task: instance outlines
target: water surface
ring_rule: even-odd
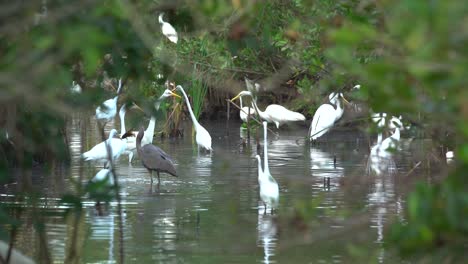
[[[243,145],[240,135],[240,124],[235,122],[202,122],[213,138],[213,155],[197,154],[197,149],[189,135],[179,139],[155,139],[154,143],[166,151],[177,163],[178,178],[161,173],[161,186],[151,185],[149,174],[136,157],[131,165],[126,156],[122,156],[117,165],[123,208],[125,256],[128,263],[346,263],[354,259],[369,262],[388,262],[394,260],[381,246],[390,220],[403,219],[402,209],[405,203],[402,193],[404,182],[401,178],[409,169],[406,159],[410,154],[403,151],[391,158],[386,169],[379,173],[368,173],[369,139],[359,132],[347,130],[335,130],[326,137],[325,141],[317,145],[306,144],[304,138],[308,129],[305,125],[293,125],[279,130],[270,126],[278,135],[270,133],[268,139],[270,170],[280,187],[280,207],[276,214],[265,214],[258,193],[256,153],[257,149],[256,141],[251,138],[251,144]],[[94,120],[76,116],[69,126],[72,161],[70,169],[50,179],[40,177],[38,186],[47,194],[42,205],[44,211],[52,212],[46,216],[47,237],[54,262],[63,263],[74,221],[64,219],[60,213],[66,210],[58,205],[58,200],[63,193],[74,190],[73,181],[78,181],[81,168],[86,182],[101,168],[89,163],[80,168],[80,154],[100,141]],[[80,221],[79,241],[82,245],[81,254],[83,263],[114,263],[118,258],[118,220],[116,203],[112,201],[108,210],[100,215],[96,209],[93,201],[85,200],[85,213]],[[26,226],[19,233],[18,245],[27,255],[37,256],[34,231]],[[350,228],[346,220],[359,215],[359,223]],[[184,131],[190,131],[191,122],[186,122]],[[263,134],[259,133],[262,144],[259,152],[263,154]],[[7,187],[5,192],[14,195],[13,187]],[[3,196],[4,203],[9,200],[8,195]],[[297,217],[301,211],[305,218]],[[110,123],[105,130],[112,128]]]

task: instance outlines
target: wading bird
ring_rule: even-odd
[[[125,119],[126,109],[123,105],[119,111],[119,115],[121,120],[121,137],[127,139],[127,150],[126,152],[129,156],[129,162],[131,163],[134,153],[136,149],[136,138],[138,134],[138,131],[126,131],[125,126]],[[141,142],[142,146],[152,143],[154,135],[155,123],[156,123],[156,119],[153,115],[150,120],[147,128]],[[180,98],[182,98],[167,88],[160,97],[156,101],[154,105],[157,112],[159,110],[161,102],[165,99],[169,97],[174,96]],[[135,106],[142,111],[139,107],[135,105]]]
[[[379,129],[377,143],[381,143],[382,141],[383,135],[382,131],[386,126],[390,129],[394,129],[398,127],[399,124],[401,128],[402,126],[401,120],[402,116],[397,117],[393,116],[392,117],[387,125],[387,113],[375,113],[371,115],[371,120],[376,124]]]
[[[104,166],[106,166],[106,163],[109,162],[106,144],[108,144],[112,160],[114,161],[118,159],[123,152],[125,151],[126,147],[126,142],[119,138],[112,138],[117,134],[117,130],[113,129],[109,132],[109,136],[107,140],[100,143],[96,145],[90,150],[82,154],[82,158],[86,161],[100,161],[105,162]]]
[[[212,146],[211,148],[212,141],[211,137],[209,133],[204,127],[200,125],[195,116],[191,107],[188,97],[185,92],[182,86],[178,85],[177,85],[176,89],[180,90],[182,93],[185,99],[187,106],[189,112],[195,129],[196,137],[196,142],[198,146],[198,153],[200,150],[200,148],[203,148],[211,152],[212,152]]]
[[[115,116],[117,111],[117,102],[122,86],[122,81],[120,78],[117,92],[117,96],[114,97],[105,101],[99,106],[96,108],[95,115],[97,120],[103,120],[107,122],[111,121]]]
[[[158,19],[161,26],[161,28],[163,35],[165,35],[171,42],[176,43],[178,42],[178,36],[176,31],[172,25],[164,21],[163,20],[163,14],[160,14]]]
[[[240,97],[239,98],[241,111],[240,109],[240,118],[243,122],[247,122],[248,118],[250,118],[249,119],[255,115],[255,111],[253,108],[246,106],[244,108],[243,103],[242,96]],[[250,113],[250,117],[249,115]]]
[[[265,111],[261,111],[258,107],[255,99],[250,91],[243,91],[230,100],[233,101],[240,97],[245,96],[250,96],[252,99],[252,103],[256,112],[257,112],[261,119],[270,123],[275,123],[278,128],[283,124],[290,122],[299,121],[305,121],[305,116],[297,112],[292,111],[280,105],[276,104],[272,104],[267,107]]]
[[[322,104],[316,111],[313,118],[309,132],[309,136],[311,140],[315,140],[323,135],[333,126],[335,122],[339,120],[343,114],[344,110],[341,104],[340,99],[341,98],[346,101],[344,98],[342,93],[334,93],[334,92],[329,95],[329,100],[331,104]],[[333,105],[336,105],[336,109],[335,109]]]
[[[261,163],[261,159],[259,155],[256,156],[258,163],[258,179],[260,190],[260,197],[264,204],[265,208],[264,212],[265,214],[268,205],[272,210],[277,207],[279,199],[279,188],[277,183],[270,173],[269,169],[268,158],[268,152],[267,147],[268,143],[267,138],[267,122],[263,122],[264,130],[264,169],[262,172]]]
[[[152,144],[148,144],[144,146],[141,146],[141,142],[144,135],[144,128],[142,125],[139,131],[136,142],[137,150],[139,157],[142,162],[143,166],[150,172],[151,176],[151,183],[153,183],[153,171],[157,171],[158,181],[158,185],[160,182],[160,172],[168,173],[173,176],[177,177],[176,170],[172,158],[161,149],[157,147]]]

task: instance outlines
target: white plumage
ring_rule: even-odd
[[[258,163],[258,179],[260,190],[260,197],[264,204],[265,208],[265,213],[268,205],[272,209],[278,207],[279,197],[279,188],[277,183],[271,174],[269,170],[267,144],[268,146],[267,135],[267,122],[263,122],[264,130],[264,169],[262,172],[261,163],[261,159],[259,155],[256,156]]]
[[[309,135],[311,140],[316,140],[327,132],[334,124],[338,120],[342,117],[344,110],[341,105],[340,98],[343,97],[342,93],[331,93],[329,96],[329,100],[331,104],[322,104],[316,111],[313,118],[310,129],[310,133]],[[336,104],[336,109],[331,105],[332,104]]]
[[[100,182],[105,181],[107,186],[113,186],[114,184],[114,180],[113,175],[111,170],[106,168],[102,168],[91,180],[91,182]]]
[[[127,135],[124,140],[126,140],[127,147],[125,153],[129,155],[129,163],[131,163],[134,154],[136,150],[136,138],[138,135],[138,131],[126,131],[125,124],[125,119],[126,109],[124,104],[120,109],[119,114],[121,121],[121,136],[127,133],[131,133],[131,136]],[[150,120],[147,128],[144,133],[143,137],[141,141],[142,148],[144,145],[151,144],[153,141],[156,119],[153,115]],[[172,96],[181,97],[168,89],[166,89],[161,96],[157,99],[155,103],[155,107],[156,111],[160,109],[160,103],[165,99]]]
[[[161,28],[163,35],[165,35],[171,42],[176,43],[178,42],[178,36],[176,31],[172,25],[164,21],[163,20],[163,14],[160,14],[158,19],[161,26]]]
[[[115,116],[117,112],[117,102],[120,91],[122,86],[122,82],[120,78],[119,80],[119,84],[117,92],[117,96],[114,97],[105,101],[99,106],[96,108],[95,115],[97,120],[103,120],[107,122],[111,121]]]
[[[240,97],[244,96],[248,96],[252,97],[252,103],[256,111],[261,119],[270,123],[275,123],[278,129],[282,124],[290,122],[299,121],[305,121],[305,116],[297,112],[292,111],[280,105],[276,104],[271,104],[263,111],[260,110],[257,105],[255,99],[250,91],[241,91],[238,95],[234,97],[231,101],[235,100]]]
[[[180,90],[182,93],[186,101],[187,107],[189,111],[195,130],[196,136],[196,142],[198,146],[199,151],[200,147],[205,149],[211,152],[212,150],[212,141],[211,137],[209,133],[204,127],[200,125],[195,116],[192,110],[188,97],[185,92],[182,86],[178,85],[177,85],[176,89]]]
[[[100,143],[96,145],[90,150],[82,154],[82,158],[86,161],[90,161],[90,160],[106,162],[108,161],[108,157],[107,152],[106,141],[110,148],[112,160],[115,160],[119,158],[121,154],[125,151],[126,147],[126,142],[118,138],[113,138],[117,133],[116,129],[112,129],[109,134],[109,138],[107,140]]]

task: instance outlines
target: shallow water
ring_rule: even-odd
[[[403,196],[404,182],[401,178],[409,169],[408,152],[402,151],[389,160],[385,170],[379,175],[368,173],[369,139],[359,132],[334,130],[326,137],[325,142],[312,146],[303,142],[308,128],[302,124],[277,129],[270,127],[280,135],[268,134],[270,170],[280,187],[280,208],[275,214],[265,213],[258,196],[257,165],[255,157],[257,150],[255,140],[251,139],[251,145],[243,145],[240,136],[240,123],[230,121],[228,125],[224,122],[211,123],[203,122],[213,139],[213,154],[197,154],[197,149],[189,136],[179,139],[155,139],[154,143],[166,151],[177,163],[178,178],[161,173],[161,186],[151,185],[149,174],[137,158],[129,166],[127,156],[122,156],[117,165],[123,208],[125,255],[127,263],[346,263],[355,260],[376,263],[395,261],[393,257],[381,247],[389,220],[404,220],[403,211],[405,201]],[[100,141],[94,120],[82,119],[78,116],[70,122],[69,128],[72,159],[71,168],[51,179],[40,177],[37,186],[48,195],[40,203],[45,213],[47,236],[54,263],[63,263],[73,228],[73,221],[64,219],[60,214],[65,208],[58,206],[58,200],[64,192],[74,189],[73,182],[78,180],[81,168],[86,182],[102,167],[86,163],[83,168],[79,167],[81,149],[87,150]],[[80,221],[79,241],[83,263],[112,263],[117,261],[119,244],[117,206],[113,201],[103,215],[98,214],[93,201],[86,200],[84,214]],[[25,225],[18,235],[18,248],[34,258],[38,254],[36,234]],[[350,226],[346,220],[357,215],[360,219],[358,224]],[[302,208],[306,219],[297,221],[297,212]],[[13,187],[7,187],[5,193],[14,195]],[[12,197],[5,194],[1,199],[6,203]],[[184,131],[190,131],[191,123],[186,122]],[[263,152],[263,133],[260,134],[261,152]],[[83,125],[86,129],[86,135],[80,132]],[[112,128],[110,123],[105,130]]]

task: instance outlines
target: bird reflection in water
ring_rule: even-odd
[[[274,253],[277,242],[277,225],[275,221],[276,220],[274,215],[269,215],[264,213],[263,209],[259,207],[258,214],[258,222],[257,229],[258,233],[257,246],[262,247],[264,251],[264,258],[262,262],[267,264],[270,263],[274,263],[276,262],[270,259],[275,255]]]

